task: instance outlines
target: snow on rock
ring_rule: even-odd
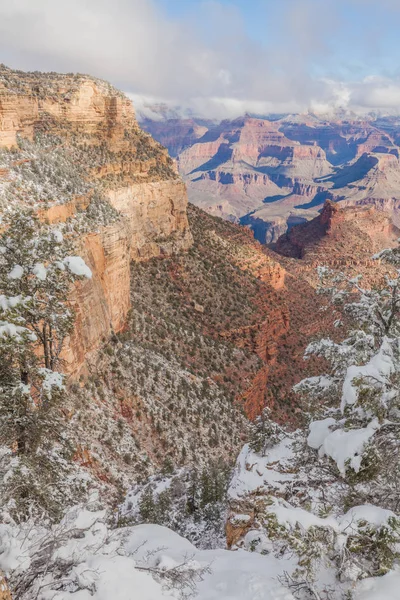
[[[354,429],[346,431],[339,429],[332,432],[324,439],[319,451],[321,457],[326,455],[331,457],[336,463],[340,473],[343,477],[346,472],[346,464],[349,460],[350,467],[358,474],[361,464],[363,451],[370,438],[373,436],[379,427],[378,419],[374,419],[367,427],[359,429]]]
[[[343,413],[347,405],[353,405],[357,402],[358,396],[358,388],[353,385],[353,380],[361,378],[369,378],[370,382],[378,381],[376,382],[384,383],[390,375],[395,370],[393,352],[389,340],[385,337],[377,354],[373,356],[367,364],[362,366],[354,365],[348,367],[343,385],[342,392],[341,409]]]
[[[46,280],[47,274],[47,270],[43,263],[36,263],[33,268],[32,272],[38,279],[42,281]]]
[[[83,276],[89,279],[93,276],[90,268],[86,264],[82,258],[78,256],[66,256],[63,261],[70,271],[74,274],[78,276]]]
[[[19,265],[15,265],[12,270],[8,273],[8,278],[11,279],[20,279],[22,276],[24,272],[24,271],[23,267]]]
[[[292,440],[289,438],[285,438],[268,452],[268,457],[261,457],[250,449],[246,444],[242,449],[237,460],[234,473],[228,491],[228,496],[232,499],[239,499],[247,494],[255,491],[256,489],[268,486],[275,489],[283,489],[284,483],[294,478],[293,474],[283,472],[282,465],[284,468],[285,462],[289,467],[293,456]]]

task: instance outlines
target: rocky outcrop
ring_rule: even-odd
[[[75,331],[65,351],[66,369],[76,375],[88,366],[87,362],[109,335],[123,329],[130,306],[129,281],[130,261],[147,259],[190,248],[192,240],[186,213],[187,199],[185,187],[165,149],[139,128],[131,101],[123,94],[105,82],[88,76],[32,73],[23,73],[0,66],[0,148],[15,150],[0,175],[4,182],[11,182],[18,167],[17,152],[21,140],[30,140],[31,144],[23,156],[24,164],[45,165],[46,173],[59,169],[62,177],[75,181],[69,188],[59,190],[53,180],[49,180],[55,196],[41,200],[39,187],[34,206],[42,218],[54,223],[74,223],[83,219],[86,223],[83,234],[79,233],[79,249],[92,271],[93,279],[77,283],[71,297],[77,316]],[[30,174],[23,170],[18,179],[21,191],[16,202],[32,205],[33,201],[30,197],[32,181],[23,182]],[[102,202],[101,218],[95,216],[93,207]],[[52,162],[46,167],[47,154],[51,155]],[[77,194],[74,189],[84,191]]]
[[[285,256],[303,259],[314,268],[319,264],[325,264],[335,266],[346,264],[358,265],[370,263],[372,254],[385,247],[394,245],[400,232],[391,222],[389,216],[372,208],[342,208],[337,204],[327,200],[320,215],[309,222],[295,226],[288,232],[279,238],[275,248],[277,252]]]
[[[188,225],[186,210],[187,206],[187,195],[185,185],[180,179],[174,180],[140,183],[110,191],[108,197],[111,203],[125,218],[129,233],[130,247],[130,255],[133,260],[147,259],[155,256],[169,254],[178,248],[185,249],[191,245],[192,238]]]
[[[170,118],[166,121],[162,118],[162,114],[160,114],[157,121],[147,117],[139,118],[141,127],[148,132],[164,146],[167,147],[169,152],[172,157],[177,157],[188,147],[192,146],[208,131],[208,127],[202,123],[198,124],[194,119],[188,119]]]
[[[67,344],[63,357],[66,363],[66,370],[76,376],[82,372],[87,372],[90,367],[90,363],[95,359],[98,348],[114,333],[123,330],[130,305],[130,242],[128,228],[121,223],[105,227],[100,233],[91,233],[85,236],[81,244],[81,254],[85,261],[92,271],[92,278],[83,280],[76,283],[71,296],[71,303],[75,310],[76,318],[73,334]]]
[[[11,592],[10,592],[5,575],[0,571],[0,600],[12,600]]]

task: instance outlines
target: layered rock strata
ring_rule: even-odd
[[[111,333],[123,330],[130,304],[129,283],[130,261],[146,259],[190,248],[192,240],[186,213],[187,201],[186,191],[166,150],[139,128],[131,101],[123,94],[105,82],[88,76],[33,73],[25,73],[11,70],[2,65],[0,69],[0,146],[3,150],[0,162],[0,204],[4,207],[12,203],[34,207],[42,218],[75,232],[80,252],[92,270],[92,280],[77,283],[71,297],[77,316],[75,331],[65,351],[66,369],[76,375],[86,367],[87,360]],[[71,185],[64,185],[63,181],[71,180]],[[46,176],[50,179],[46,189]]]

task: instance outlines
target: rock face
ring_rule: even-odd
[[[396,225],[400,225],[400,170],[399,161],[400,126],[396,118],[367,119],[345,118],[339,114],[330,119],[309,115],[292,115],[276,120],[246,117],[219,123],[207,123],[208,131],[195,139],[177,155],[179,170],[187,183],[190,200],[212,214],[240,222],[252,228],[260,243],[273,243],[296,222],[313,219],[327,199],[342,202],[345,206],[368,205],[389,213]],[[165,140],[169,130],[172,138],[166,143],[174,146],[173,132],[178,130],[176,117],[172,124],[168,120],[153,122],[148,118],[144,127],[158,137],[161,126]]]
[[[11,592],[10,591],[8,586],[7,581],[3,573],[0,570],[0,600],[12,600]]]
[[[23,73],[0,66],[0,147],[5,150],[4,165],[0,164],[0,202],[3,206],[15,202],[34,206],[43,219],[78,230],[80,252],[93,272],[92,280],[77,283],[71,299],[77,311],[76,330],[65,352],[67,370],[76,375],[86,366],[86,361],[112,332],[123,330],[130,304],[129,279],[130,261],[146,259],[189,248],[192,240],[186,213],[187,201],[186,191],[166,150],[140,129],[136,121],[131,101],[108,83],[87,76],[32,73]],[[74,182],[65,189],[54,175],[44,198],[41,185],[48,173],[58,171],[65,179]],[[31,165],[39,172],[39,184],[32,178]]]
[[[337,204],[327,200],[320,215],[312,220],[294,227],[279,238],[275,246],[276,252],[284,256],[301,259],[311,268],[315,268],[319,265],[324,264],[334,267],[347,266],[361,267],[373,264],[372,255],[383,248],[395,245],[400,232],[392,223],[388,215],[372,208],[342,208]]]

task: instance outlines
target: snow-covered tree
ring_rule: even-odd
[[[0,242],[0,444],[9,447],[19,458],[24,457],[24,464],[37,459],[42,454],[42,464],[55,441],[59,439],[62,429],[60,406],[65,391],[61,355],[67,337],[71,332],[74,322],[74,313],[68,301],[68,295],[72,282],[79,277],[91,277],[91,272],[82,259],[74,254],[73,242],[64,237],[58,228],[41,222],[32,211],[20,211],[7,214],[3,219]],[[26,474],[19,479],[26,481],[30,478]]]
[[[252,450],[258,453],[262,456],[265,456],[268,449],[274,446],[285,433],[279,425],[272,420],[271,415],[271,410],[267,406],[263,411],[261,415],[257,417],[249,426],[249,439],[250,437],[249,445]]]
[[[273,448],[268,448],[268,440],[262,418],[255,423],[247,458],[238,463],[251,465],[251,478],[256,468],[262,482],[263,494],[254,493],[258,526],[265,531],[278,556],[289,554],[296,557],[296,569],[286,576],[286,581],[296,598],[350,599],[355,580],[383,575],[400,563],[400,285],[396,251],[386,251],[378,257],[391,263],[380,283],[370,288],[362,285],[360,277],[351,278],[320,268],[321,286],[319,291],[331,297],[331,310],[337,311],[336,334],[309,344],[305,356],[318,355],[330,365],[325,374],[304,380],[294,388],[302,395],[310,411],[308,424],[285,439],[279,438]],[[239,469],[237,486],[246,487],[240,479],[247,476]]]

